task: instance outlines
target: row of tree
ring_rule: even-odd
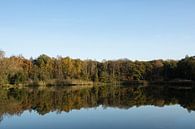
[[[131,61],[126,59],[116,60],[105,60],[101,62],[92,60],[88,60],[72,59],[68,57],[62,57],[52,58],[44,54],[35,59],[26,59],[22,56],[17,56],[5,57],[5,53],[2,51],[0,51],[0,84],[15,84],[32,82],[41,81],[55,80],[76,79],[89,81],[100,82],[105,82],[126,81],[137,80],[160,81],[178,79],[195,80],[195,57],[189,57],[187,56],[183,59],[178,61],[174,60],[170,60],[162,61],[164,60],[142,61]]]

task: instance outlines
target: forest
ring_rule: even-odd
[[[93,60],[89,60],[73,59],[69,57],[63,57],[59,56],[54,58],[43,54],[38,57],[34,59],[33,58],[27,59],[22,56],[16,56],[6,57],[4,51],[0,51],[0,85],[11,84],[29,84],[37,82],[47,82],[62,83],[66,80],[80,80],[90,82],[100,82],[105,83],[116,82],[135,81],[139,81],[143,80],[148,81],[159,81],[182,80],[195,81],[195,57],[191,57],[187,56],[183,59],[179,60],[164,60],[140,61],[132,61],[128,59],[109,60],[97,61]]]

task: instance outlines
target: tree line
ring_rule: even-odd
[[[55,58],[47,56],[48,55],[43,54],[36,58],[27,59],[22,56],[16,56],[6,57],[4,52],[0,50],[0,84],[21,84],[41,81],[45,82],[51,80],[60,80],[75,79],[87,81],[100,82],[108,82],[131,81],[139,80],[156,81],[165,81],[177,79],[191,80],[195,81],[195,57],[190,57],[186,56],[184,59],[178,60],[164,60],[142,61],[132,61],[127,59],[111,60],[104,60],[101,62],[93,60],[89,60],[73,59],[69,57],[63,57],[59,56]]]

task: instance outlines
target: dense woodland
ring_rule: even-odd
[[[31,58],[32,59],[26,59],[22,56],[16,56],[6,57],[4,52],[0,50],[0,84],[25,84],[33,82],[38,82],[40,81],[45,82],[53,80],[57,81],[71,79],[98,82],[113,82],[124,81],[141,80],[154,81],[181,80],[195,80],[195,57],[189,57],[187,56],[183,59],[178,61],[174,60],[164,60],[142,61],[132,61],[127,59],[113,60],[104,60],[101,62],[92,60],[88,60],[72,59],[69,57],[60,57],[60,56],[56,58],[50,57],[44,54],[35,59]]]

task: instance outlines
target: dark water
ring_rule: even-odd
[[[23,89],[8,89],[10,90],[2,89],[0,91],[0,129],[73,129],[131,129],[195,129],[195,89],[185,89],[169,87],[162,87],[158,86],[150,87],[138,87],[116,86],[102,86],[100,87],[87,87],[79,88],[75,87],[69,88],[58,88],[36,89],[29,88]]]

